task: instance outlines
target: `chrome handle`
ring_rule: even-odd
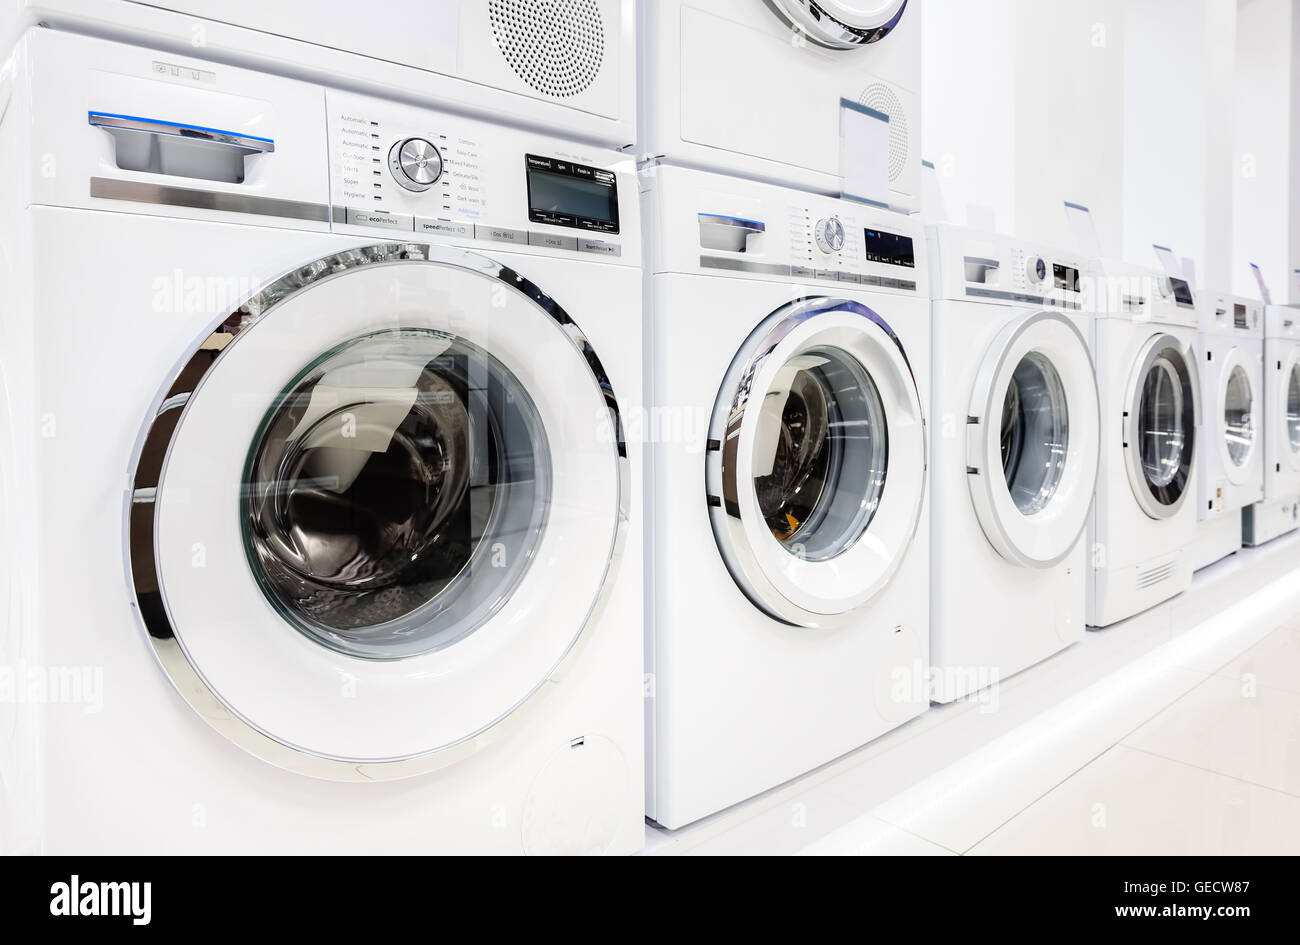
[[[726,215],[709,213],[698,213],[697,217],[700,225],[719,225],[738,228],[751,233],[765,233],[765,223],[758,221]]]
[[[272,139],[177,122],[91,111],[87,113],[90,125],[104,128],[183,137],[237,148],[250,152],[267,153],[274,152],[275,145]]]

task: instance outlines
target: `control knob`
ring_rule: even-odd
[[[835,253],[841,251],[845,242],[845,230],[841,221],[835,217],[829,217],[818,221],[815,228],[815,236],[818,247],[823,253]]]
[[[1026,264],[1027,273],[1031,282],[1036,283],[1041,283],[1046,280],[1047,272],[1047,265],[1044,259],[1040,256],[1030,257]]]
[[[389,151],[389,167],[394,178],[401,187],[414,192],[427,191],[442,175],[443,165],[441,154],[433,143],[423,138],[413,137],[397,141]]]

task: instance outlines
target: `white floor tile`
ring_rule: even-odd
[[[871,816],[861,816],[800,851],[800,855],[835,856],[956,856],[954,852],[916,836],[895,826]]]
[[[1245,679],[1213,675],[1123,741],[1126,745],[1223,774],[1300,796],[1300,693],[1270,688]]]
[[[1078,855],[1293,854],[1300,850],[1300,798],[1118,745],[996,831],[969,852],[974,855],[1043,854]]]
[[[1220,669],[1217,674],[1239,680],[1251,677],[1260,685],[1300,694],[1300,623],[1293,622],[1272,632],[1246,652]]]
[[[742,822],[730,826],[724,831],[697,844],[687,846],[680,852],[691,855],[791,855],[854,820],[861,813],[822,785],[774,805]]]

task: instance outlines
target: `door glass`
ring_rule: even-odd
[[[270,603],[307,637],[346,654],[367,659],[396,659],[440,649],[471,633],[501,607],[522,579],[546,525],[551,473],[547,439],[537,410],[521,382],[491,354],[464,339],[434,331],[399,330],[358,337],[323,355],[293,381],[270,408],[249,454],[242,505],[243,536],[250,566]]]
[[[1030,352],[1021,359],[1005,392],[1001,420],[1001,456],[1005,482],[1017,507],[1024,515],[1033,515],[1047,506],[1059,486],[1065,466],[1069,436],[1068,407],[1063,386],[1058,373],[1048,358],[1038,352]]]
[[[849,548],[864,534],[879,504],[885,483],[888,457],[888,434],[884,408],[877,388],[862,364],[842,349],[821,346],[792,356],[781,368],[771,388],[765,394],[757,426],[753,458],[758,505],[773,535],[792,555],[812,561],[828,560]]]
[[[1229,375],[1225,395],[1224,420],[1225,438],[1229,456],[1234,465],[1242,466],[1251,450],[1255,435],[1252,410],[1253,396],[1250,383],[1245,371],[1240,365],[1235,365]]]
[[[1152,363],[1145,378],[1140,402],[1138,428],[1140,457],[1145,477],[1151,486],[1161,490],[1173,483],[1181,468],[1187,432],[1184,428],[1184,411],[1182,386],[1177,368],[1164,354]]]
[[[1286,422],[1289,440],[1293,452],[1300,452],[1300,364],[1295,364],[1291,369],[1286,397]]]

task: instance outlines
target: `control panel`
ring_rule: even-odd
[[[1071,254],[1058,250],[1029,244],[999,234],[976,231],[950,225],[935,227],[933,252],[939,257],[940,293],[943,298],[1038,305],[1079,310],[1083,307],[1084,269],[1082,263]]]
[[[462,116],[386,102],[350,93],[326,90],[334,228],[410,233],[423,238],[475,240],[567,253],[595,255],[637,264],[636,226],[628,227],[621,198],[636,200],[635,186],[620,187],[620,166],[628,160],[619,153],[508,128]]]
[[[1228,294],[1204,291],[1197,294],[1200,305],[1200,331],[1208,333],[1231,335],[1242,335],[1259,338],[1264,337],[1264,306],[1262,302]]]

